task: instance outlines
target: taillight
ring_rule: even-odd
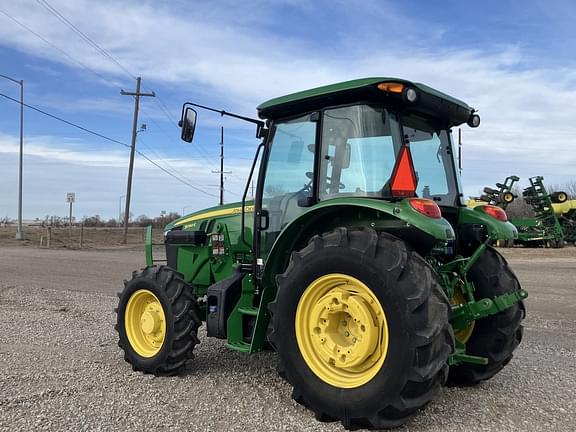
[[[481,210],[488,215],[500,221],[505,222],[508,220],[506,212],[501,208],[496,206],[488,205],[483,205],[485,206],[480,206]]]
[[[411,207],[420,213],[431,218],[435,218],[436,219],[441,218],[441,211],[438,205],[433,201],[428,199],[418,198],[412,198],[408,200]]]

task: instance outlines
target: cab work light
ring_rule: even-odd
[[[406,88],[403,94],[404,98],[407,102],[412,103],[416,102],[418,98],[418,94],[416,90],[413,88]]]

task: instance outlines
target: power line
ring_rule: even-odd
[[[99,54],[114,64],[131,78],[136,80],[136,76],[127,68],[114,56],[108,51],[100,46],[100,45],[87,35],[68,19],[46,0],[36,0],[38,4],[39,4],[66,26],[75,33],[86,43]],[[158,105],[169,120],[171,122],[177,123],[167,109],[163,102],[154,100],[154,102]]]
[[[28,108],[61,122],[95,136],[122,146],[126,148],[132,148],[129,144],[123,142],[107,136],[87,128],[79,125],[55,115],[47,112],[41,109],[26,103],[22,104]],[[150,158],[144,153],[136,149],[136,153],[161,170],[182,183],[206,195],[217,198],[218,196],[207,192],[200,188],[200,185],[195,185],[181,178],[167,170],[152,159]],[[0,92],[0,96],[16,103],[20,104],[20,101]]]
[[[173,139],[163,127],[157,122],[143,109],[141,109],[141,110],[148,120],[155,124],[159,131],[170,140],[172,140]],[[198,156],[203,159],[209,165],[211,165],[211,168],[215,168],[216,166],[214,162],[208,157],[201,153],[198,149],[198,147],[194,147],[198,152]],[[191,157],[192,156],[191,152],[186,152],[189,153]],[[186,146],[183,148],[187,148]]]
[[[207,192],[201,189],[187,181],[177,176],[164,168],[140,151],[136,149],[136,153],[157,167],[167,174],[171,176],[179,181],[184,184],[206,195],[216,198],[218,198],[218,196]]]
[[[88,36],[84,33],[76,26],[65,17],[55,8],[46,0],[35,0],[50,13],[74,32],[81,37],[84,41],[98,52],[103,56],[107,58],[115,64],[132,78],[135,79],[137,78],[117,60],[107,51],[101,47]]]
[[[80,36],[85,42],[108,60],[111,61],[130,77],[135,76],[113,56],[90,38],[46,1],[41,0],[37,0],[37,2],[74,32]],[[76,64],[95,75],[112,86],[118,86],[118,85],[99,73],[57,46],[38,33],[33,30],[4,11],[0,10],[0,12],[17,24],[32,34]],[[177,127],[177,122],[164,103],[157,94],[157,101],[155,98],[154,101],[162,113],[170,123]],[[201,157],[212,167],[216,166],[215,159],[210,156],[202,147],[196,145],[195,149]],[[156,122],[152,118],[148,116],[151,121],[156,124],[161,131],[168,137],[166,131]],[[169,164],[165,161],[168,166]]]
[[[136,79],[135,75],[129,70],[115,57],[83,32],[46,0],[36,0],[36,1],[76,34],[98,53],[113,63],[131,78]],[[160,109],[163,114],[168,120],[172,124],[176,127],[178,122],[172,115],[164,103],[157,94],[156,97],[153,101]],[[215,162],[201,147],[197,147],[197,151],[205,157],[210,164],[215,164]]]
[[[61,13],[46,0],[36,0],[40,5],[76,34],[87,44],[99,54],[113,63],[131,78],[135,79],[136,78],[121,62],[105,49],[88,36]],[[177,122],[174,118],[158,95],[155,96],[157,97],[153,100],[160,109],[162,113],[168,120],[172,124],[177,128]],[[195,147],[195,150],[199,153],[200,157],[204,158],[209,165],[216,166],[215,161],[200,147]],[[164,129],[159,126],[152,118],[150,118],[167,137],[168,135]],[[50,43],[43,38],[42,38],[45,42]]]
[[[15,23],[41,40],[49,46],[59,52],[67,58],[78,65],[82,68],[90,72],[104,81],[113,86],[117,86],[117,85],[101,74],[86,65],[48,40],[44,37],[1,9],[0,12]],[[52,115],[43,111],[38,109],[41,113],[52,117]],[[53,117],[60,121],[67,122],[66,120],[60,119],[55,116]],[[114,140],[112,141],[122,145],[127,145]],[[106,139],[108,138],[98,135],[96,136]],[[163,160],[163,157],[157,156],[159,159]],[[32,110],[37,108],[29,106]],[[76,127],[78,125],[70,124],[72,126]],[[89,130],[85,130],[86,132],[91,133]],[[169,165],[165,160],[164,162]],[[154,120],[152,120],[155,124]]]
[[[66,52],[21,22],[1,9],[0,12],[15,23],[23,28],[66,57],[67,58],[78,65],[82,68],[90,72],[109,84],[113,86],[117,86],[117,84],[113,82],[93,69],[89,67]],[[161,128],[159,124],[149,117],[151,121],[155,123],[164,133],[167,137],[169,135]],[[53,117],[52,115],[41,110],[37,109],[40,113]],[[165,164],[169,166],[168,162],[164,160],[161,156],[157,156],[159,159],[163,160]],[[66,122],[68,121],[53,116],[56,119],[60,121]],[[114,140],[112,141],[122,145],[127,145]],[[213,161],[206,159],[209,164],[213,164]],[[96,135],[102,138],[107,139],[107,137]],[[181,174],[173,168],[171,169],[181,175]],[[37,108],[29,106],[32,110]],[[78,125],[69,124],[74,127]],[[84,130],[89,133],[92,131]],[[166,115],[170,115],[167,112]],[[199,155],[203,157],[205,156]]]
[[[169,110],[160,98],[156,100],[153,101],[161,108],[161,109],[165,114],[172,124],[173,124],[177,127],[178,122],[177,121],[172,115],[169,111]]]
[[[97,76],[104,81],[112,85],[116,86],[116,84],[111,82],[108,78],[99,73],[75,58],[30,28],[23,23],[18,20],[10,15],[6,12],[0,9],[0,12],[12,21],[32,34],[38,38],[51,47],[59,52],[67,58],[82,68],[92,73]]]
[[[128,148],[130,148],[130,145],[96,132],[54,115],[42,110],[34,106],[24,103],[24,106],[54,119],[86,132],[101,138]],[[0,93],[0,97],[1,96],[19,104],[21,102],[5,94]]]
[[[86,43],[98,53],[113,63],[130,77],[134,79],[134,75],[125,67],[111,54],[106,50],[100,46],[63,15],[46,0],[36,0],[38,3],[76,34]],[[87,70],[113,86],[117,86],[117,84],[112,82],[107,78],[102,75],[75,58],[36,32],[4,11],[0,10],[4,15],[23,28],[34,35],[48,45],[59,52],[82,68]],[[172,124],[177,128],[177,122],[167,108],[163,101],[154,99],[155,102],[160,109],[162,113],[168,120]],[[202,147],[196,146],[195,149],[201,157],[210,165],[215,166],[215,162]],[[171,139],[167,133],[153,118],[148,118],[170,139]],[[169,163],[161,157],[160,158],[165,164],[170,167]],[[40,110],[43,114],[51,116],[51,115]],[[54,117],[58,120],[66,122],[65,120]],[[171,168],[174,172],[178,172],[172,166]],[[78,125],[69,124],[75,127]],[[33,106],[29,108],[35,109]],[[86,132],[92,133],[87,130]]]

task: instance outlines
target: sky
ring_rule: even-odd
[[[225,203],[240,200],[257,143],[252,125],[201,111],[193,144],[181,142],[176,123],[186,100],[256,118],[256,106],[267,99],[305,89],[361,77],[394,76],[425,83],[462,100],[479,110],[483,122],[478,129],[463,128],[463,182],[465,195],[477,195],[482,188],[515,173],[525,185],[529,176],[543,175],[547,184],[563,184],[576,178],[576,7],[571,0],[503,0],[474,3],[458,1],[320,0],[215,0],[210,2],[130,0],[1,0],[0,5],[0,74],[24,81],[25,103],[119,142],[103,139],[30,109],[24,111],[23,219],[67,214],[66,193],[75,192],[74,216],[117,218],[125,198],[134,101],[119,90],[135,91],[135,77],[142,76],[142,91],[156,93],[156,97],[142,97],[139,124],[146,123],[146,130],[137,134],[137,149],[156,165],[137,154],[135,165],[131,209],[133,215],[158,216],[162,211],[186,213],[218,204],[218,182],[220,126],[225,127],[226,179]],[[0,96],[0,218],[17,216],[19,130],[19,104]],[[0,94],[19,99],[19,85],[0,77]]]

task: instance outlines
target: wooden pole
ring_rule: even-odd
[[[121,95],[134,96],[135,103],[134,106],[134,110],[132,134],[130,158],[127,186],[124,220],[123,244],[127,244],[128,228],[131,199],[131,192],[133,171],[137,133],[138,116],[139,110],[140,97],[143,96],[155,97],[155,92],[145,93],[140,93],[141,81],[141,77],[137,77],[136,82],[136,92],[126,92],[121,89]]]

